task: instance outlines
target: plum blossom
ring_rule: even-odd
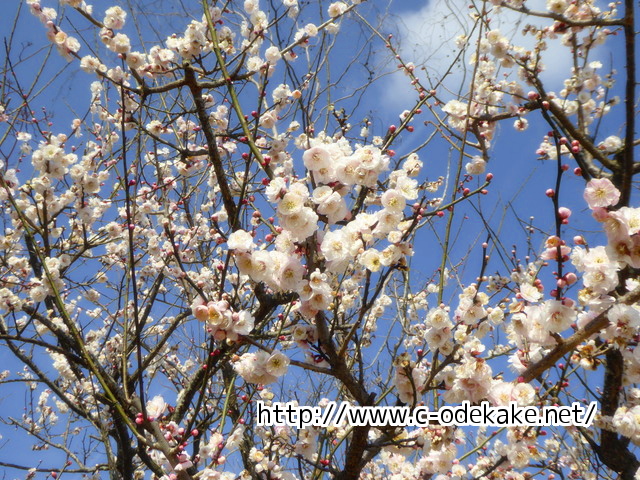
[[[287,371],[289,363],[288,357],[280,352],[276,351],[271,354],[261,350],[254,353],[245,353],[235,362],[233,368],[246,382],[266,385],[274,382]]]
[[[252,235],[248,232],[244,230],[237,230],[229,236],[227,243],[228,247],[232,250],[236,250],[240,252],[249,252],[253,250],[255,246]]]
[[[275,351],[277,352],[273,352],[267,361],[265,366],[265,370],[271,375],[277,377],[281,377],[287,372],[290,360],[286,355],[281,352]]]
[[[103,21],[104,27],[114,30],[122,29],[124,27],[125,21],[127,14],[120,6],[114,6],[106,9],[105,16]]]
[[[599,147],[608,153],[612,153],[616,152],[622,148],[622,140],[617,136],[608,136],[604,141],[599,144]]]
[[[331,4],[328,8],[328,13],[330,17],[335,18],[341,15],[346,11],[347,7],[347,6],[344,2],[340,1],[339,2],[335,2]]]
[[[479,157],[474,157],[471,162],[468,162],[465,166],[466,172],[470,175],[479,175],[484,173],[486,166],[486,162],[483,158]]]
[[[601,178],[599,179],[593,179],[588,182],[584,192],[584,198],[591,209],[599,207],[608,207],[616,204],[620,197],[620,193],[610,180],[606,178]]]
[[[162,396],[156,394],[152,399],[148,401],[146,405],[146,409],[147,415],[151,417],[156,419],[162,416],[166,410],[167,406]]]

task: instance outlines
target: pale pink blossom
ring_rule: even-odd
[[[593,179],[589,181],[584,192],[584,197],[586,201],[591,209],[598,207],[606,207],[614,205],[619,201],[620,193],[610,180],[606,178],[601,178],[599,179]]]

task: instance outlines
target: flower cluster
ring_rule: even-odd
[[[246,382],[266,385],[274,382],[286,373],[288,369],[290,361],[288,357],[281,352],[277,351],[270,353],[263,351],[259,351],[254,353],[247,353],[242,355],[234,364],[234,369]]]
[[[245,310],[235,313],[226,300],[222,300],[217,302],[210,301],[205,304],[198,301],[192,305],[193,315],[199,320],[205,323],[207,331],[210,334],[217,340],[237,340],[240,335],[247,335],[254,329],[254,319],[250,312]]]
[[[90,75],[87,115],[67,122],[68,135],[47,114],[32,110],[33,95],[0,105],[0,122],[7,125],[13,158],[0,163],[0,197],[5,213],[0,245],[0,338],[26,367],[9,380],[33,391],[31,407],[11,423],[41,440],[68,424],[87,439],[87,459],[107,455],[109,467],[130,466],[136,479],[150,471],[165,480],[249,478],[254,475],[284,480],[340,474],[342,450],[368,460],[356,473],[363,479],[463,478],[524,479],[530,467],[567,472],[567,478],[588,478],[592,458],[580,457],[588,432],[569,430],[540,441],[546,430],[507,427],[499,432],[432,425],[425,428],[363,428],[343,422],[325,429],[245,426],[256,412],[255,400],[271,402],[279,395],[322,407],[345,399],[361,405],[434,405],[489,401],[495,406],[559,404],[597,395],[597,388],[566,389],[571,379],[622,357],[614,393],[621,392],[599,424],[640,445],[639,395],[633,384],[640,382],[640,308],[632,295],[640,286],[640,208],[633,208],[621,165],[631,157],[627,137],[606,134],[603,118],[616,104],[611,77],[589,55],[610,33],[596,24],[611,20],[615,8],[603,12],[590,0],[550,0],[538,17],[548,25],[524,27],[536,44],[528,49],[484,18],[472,60],[474,67],[470,95],[445,100],[437,88],[428,92],[420,86],[420,68],[397,53],[390,36],[384,42],[417,92],[415,104],[394,117],[400,124],[382,127],[367,114],[353,134],[361,107],[341,99],[322,104],[320,91],[332,91],[333,41],[344,22],[365,18],[350,14],[360,1],[336,1],[311,14],[306,2],[244,0],[198,12],[155,46],[126,33],[127,12],[115,5],[97,15],[82,0],[63,0],[68,15],[80,15],[96,27],[90,56],[78,57],[80,43],[61,29],[55,10],[27,1],[61,54]],[[485,176],[499,121],[507,119],[519,132],[539,130],[532,117],[537,110],[552,126],[537,150],[539,157],[557,160],[557,184],[567,185],[565,159],[572,156],[578,164],[575,174],[588,179],[583,198],[607,237],[602,246],[582,236],[565,239],[579,212],[559,203],[559,190],[546,190],[554,231],[535,244],[538,226],[526,225],[527,251],[503,249],[482,196],[494,175]],[[549,44],[557,39],[576,55],[557,94],[546,88],[540,75]],[[477,272],[472,247],[455,259],[476,226],[488,235]],[[459,150],[456,167],[424,154],[431,140]],[[421,146],[406,140],[410,133],[434,125],[436,133]],[[520,0],[495,1],[488,8],[529,11]],[[236,475],[224,470],[242,463],[245,470]],[[424,109],[433,120],[415,121]]]

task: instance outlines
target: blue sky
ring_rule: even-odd
[[[533,222],[544,231],[551,232],[553,226],[552,203],[543,193],[555,183],[555,162],[537,160],[535,150],[548,129],[533,113],[529,130],[523,134],[514,131],[509,120],[499,127],[487,170],[495,175],[489,196],[478,198],[487,217],[508,251],[513,243],[524,245],[526,236],[514,220],[515,214],[524,219],[534,216],[540,221]],[[390,4],[388,18],[382,22],[382,33],[399,32],[400,51],[405,61],[413,61],[417,66],[425,65],[434,75],[443,71],[452,55],[452,41],[457,35],[456,27],[469,28],[469,23],[464,18],[465,7],[448,12],[441,3],[407,2],[398,0]],[[90,95],[86,85],[94,79],[83,73],[74,73],[77,64],[69,65],[53,52],[44,74],[34,90],[44,87],[43,93],[32,99],[36,106],[46,105],[54,123],[52,131],[68,131],[72,117],[85,115]],[[399,123],[398,114],[415,103],[415,96],[406,76],[400,73],[386,75],[366,96],[350,122],[355,125],[366,116],[372,115],[374,133],[383,135],[388,125]],[[41,56],[49,47],[44,35],[44,27],[23,8],[19,27],[15,33],[11,59],[24,58],[14,65],[25,89],[40,65]],[[596,224],[589,218],[581,192],[585,181],[572,175],[570,169],[563,184],[561,204],[570,207],[575,213],[564,237],[569,239],[582,229],[592,230]],[[453,259],[466,253],[472,240],[482,244],[486,236],[470,206],[462,206],[456,210],[456,226]],[[426,228],[418,237],[417,254],[412,262],[415,278],[430,278],[440,262],[439,247],[430,231]],[[146,25],[144,15],[136,18],[150,46],[156,35],[154,29],[160,30],[158,37],[163,38],[169,33],[167,25],[175,25],[179,33],[189,21],[177,13],[174,2],[167,2],[159,9],[160,15]],[[425,164],[425,173],[431,181],[446,172],[458,158],[441,139],[436,140],[419,153]],[[550,68],[544,79],[558,88],[566,73],[567,58],[553,49],[546,62]],[[432,133],[432,128],[424,127],[411,134],[405,133],[394,148],[400,156],[410,151]],[[3,408],[19,416],[25,401],[21,390],[7,386],[0,394]],[[33,462],[34,457],[47,461],[48,452],[30,452],[7,443],[15,462]],[[480,264],[481,249],[476,245],[465,268],[463,277],[466,282],[475,277]],[[394,62],[388,64],[380,53],[371,57],[377,73],[394,71]],[[388,2],[376,1],[362,7],[372,21],[376,19],[376,11],[383,13]],[[349,51],[335,50],[335,69],[350,63]],[[85,22],[77,15],[71,15],[70,33],[74,28],[86,34]],[[0,32],[7,36],[10,32],[12,15],[1,15]],[[0,459],[5,459],[3,444],[11,439],[13,433],[2,425],[0,432],[5,438],[0,441]],[[614,125],[603,129],[603,136],[617,133],[619,116],[613,114],[609,121]],[[7,352],[0,352],[3,368],[15,370],[17,366]],[[455,73],[446,85],[454,91],[465,77]],[[344,28],[355,28],[345,33],[355,39],[361,38],[353,23],[346,22]],[[535,234],[532,243],[534,249],[540,249],[545,235]],[[104,10],[111,2],[95,1],[94,12]],[[360,79],[349,76],[344,79],[347,85],[357,85]],[[601,49],[602,63],[608,66],[609,51]],[[135,32],[135,23],[130,15],[127,31]],[[436,229],[441,235],[444,219],[436,223]],[[342,106],[353,108],[352,100],[344,100]],[[512,15],[505,23],[510,25],[516,22]],[[147,2],[142,8],[152,8],[154,2]],[[8,5],[17,6],[18,0],[9,0]],[[513,209],[503,210],[509,200]],[[336,98],[340,98],[340,86],[336,91]],[[89,54],[84,47],[79,53]],[[413,124],[421,123],[418,117]],[[360,127],[353,127],[356,134]]]

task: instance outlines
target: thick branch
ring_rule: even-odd
[[[634,110],[635,104],[636,67],[635,48],[635,25],[634,0],[625,0],[625,21],[624,25],[626,60],[625,110],[626,126],[624,144],[624,150],[622,155],[621,178],[621,192],[620,205],[628,205],[631,194],[631,184],[634,171],[634,146],[633,146],[635,134],[635,114]]]
[[[570,352],[574,349],[581,343],[604,328],[609,325],[608,313],[610,308],[601,313],[581,329],[577,331],[570,337],[557,345],[539,361],[529,366],[522,374],[522,378],[524,382],[529,382],[536,378],[553,365],[566,354]],[[631,305],[640,301],[640,287],[619,298],[617,303]]]
[[[231,220],[236,218],[236,207],[226,177],[226,173],[219,153],[215,136],[211,128],[202,97],[202,87],[196,80],[194,71],[189,64],[185,62],[185,84],[190,88],[196,108],[197,115],[207,142],[209,155],[212,163],[222,198],[228,216]]]

